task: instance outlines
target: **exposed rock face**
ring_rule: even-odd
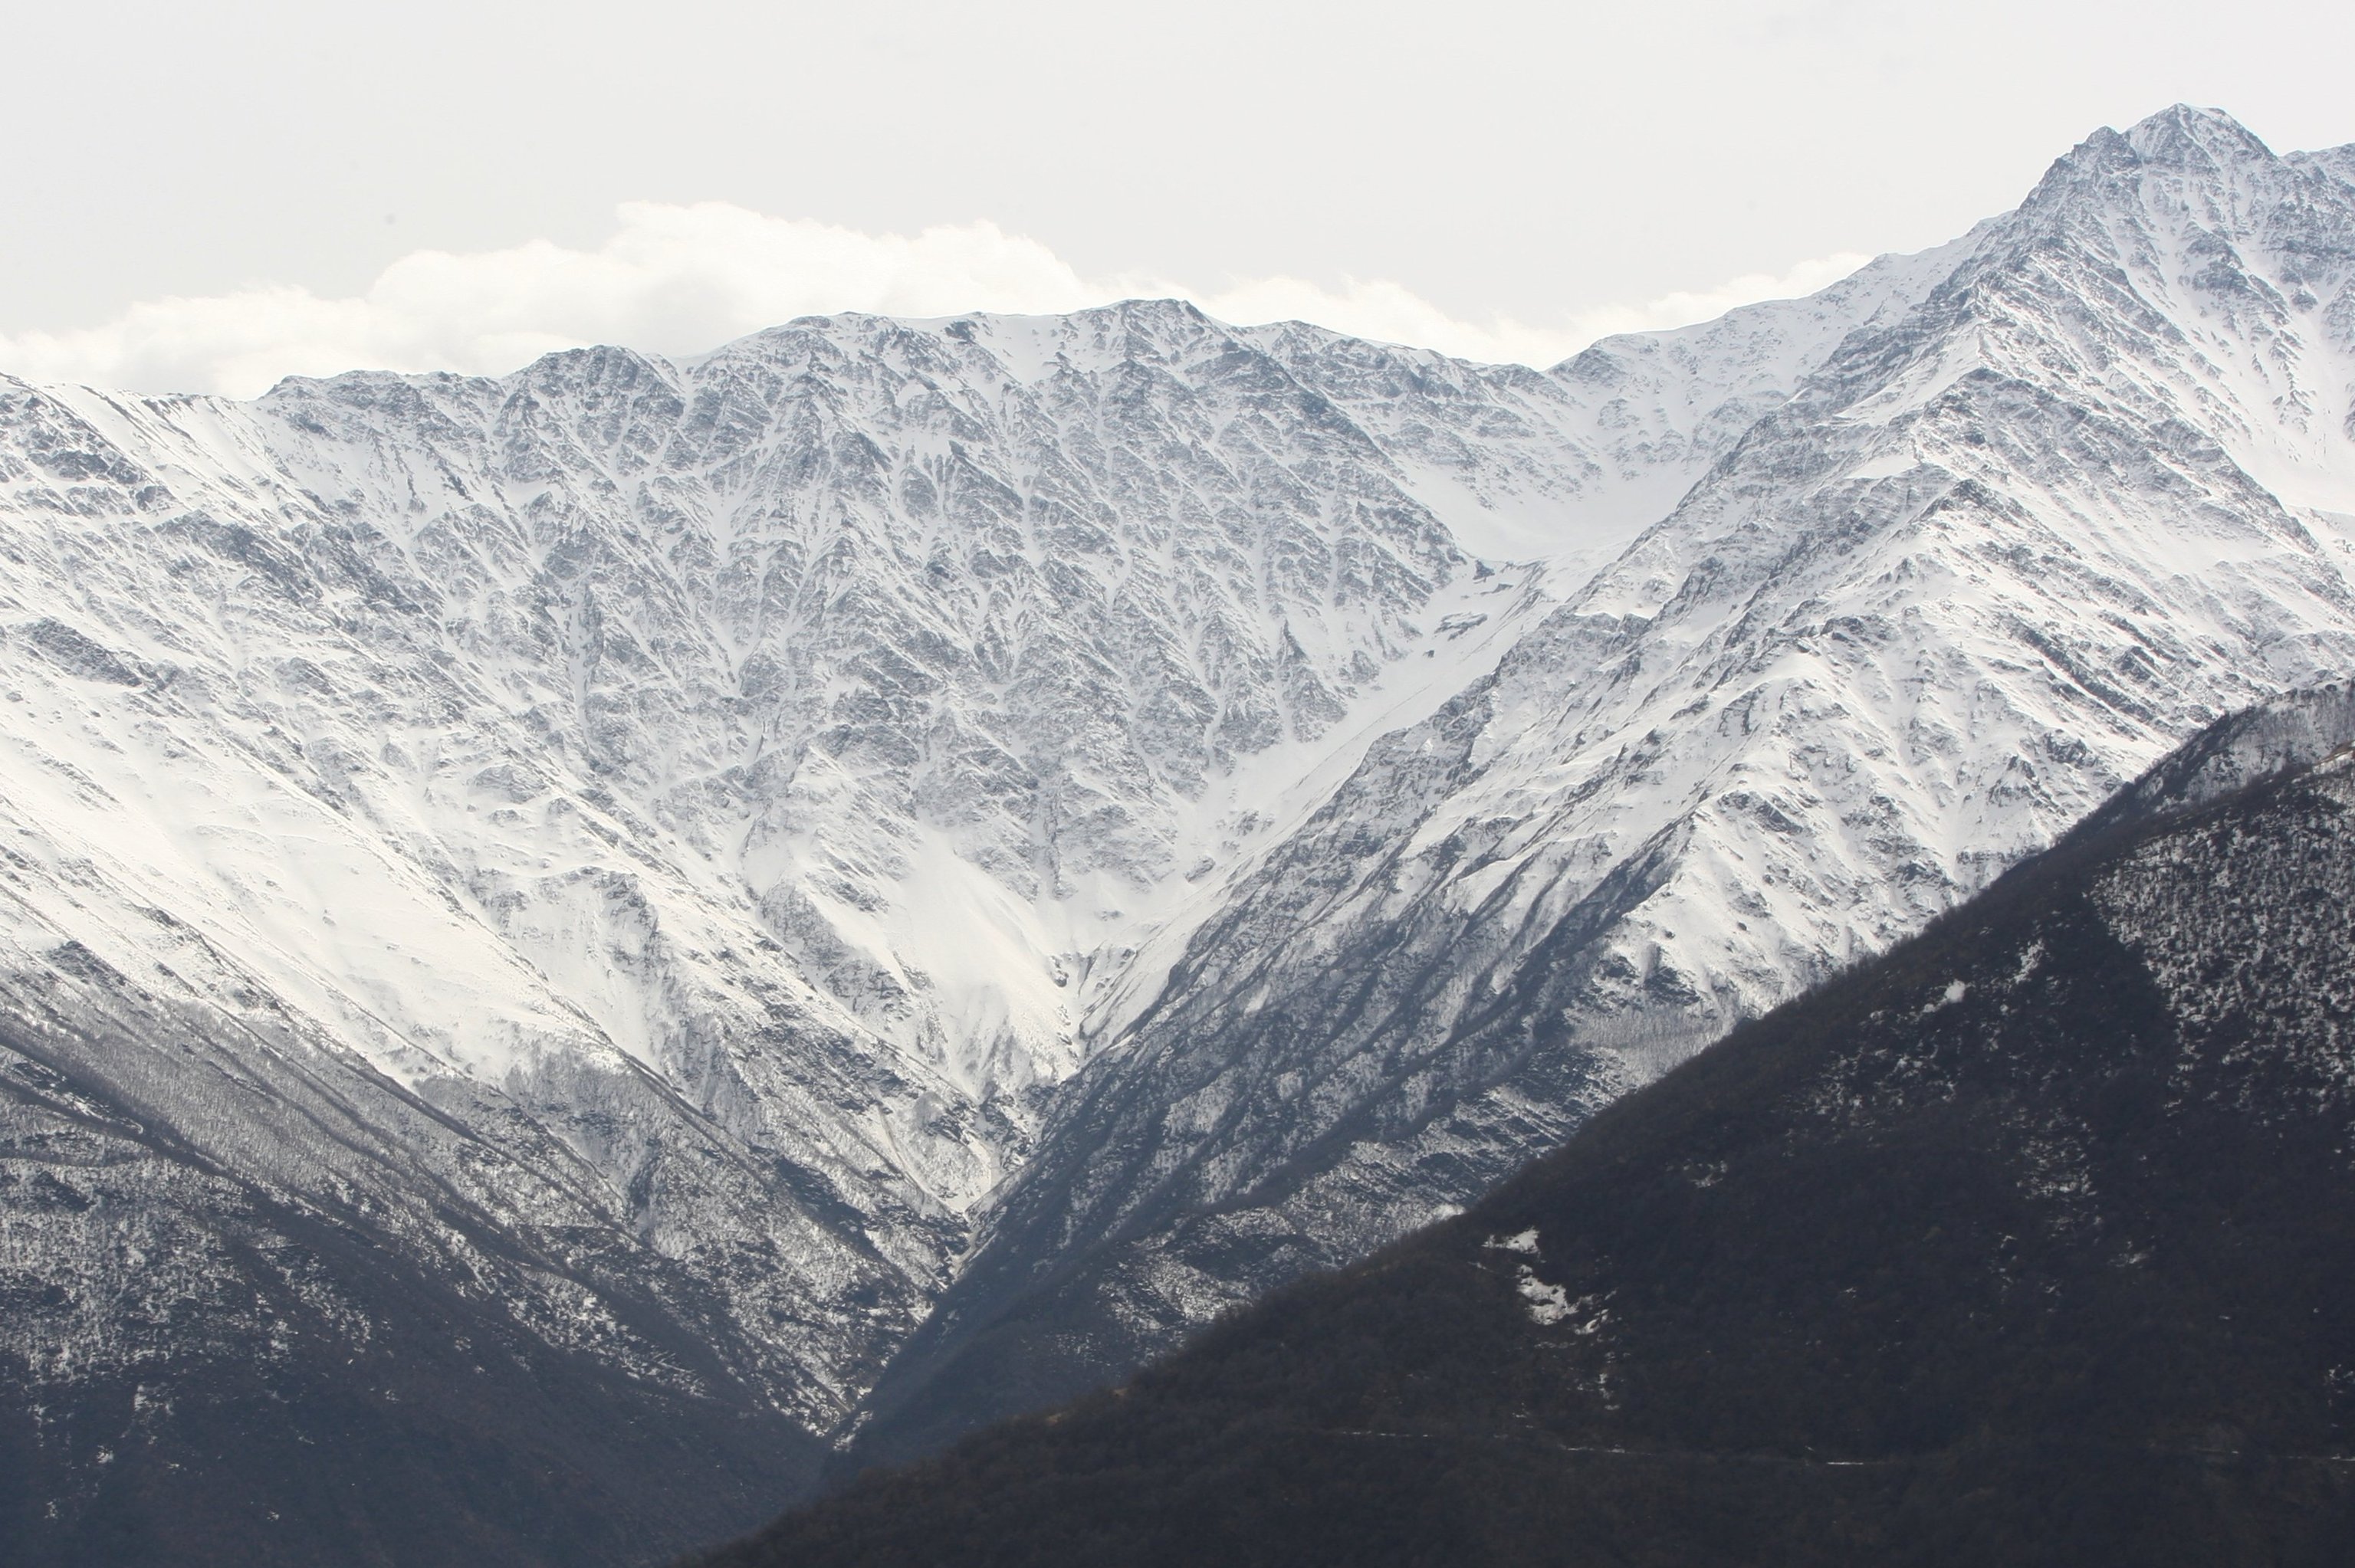
[[[1357,772],[1195,932],[1167,988],[1082,1074],[987,1224],[983,1247],[879,1393],[872,1454],[915,1452],[970,1421],[1071,1393],[1147,1357],[1220,1308],[1309,1268],[1345,1261],[1476,1194],[1594,1111],[1727,1028],[1910,932],[2058,835],[2179,740],[2233,707],[2355,670],[2355,198],[2342,154],[2276,156],[2224,115],[2179,109],[2074,149],[2015,212],[1901,268],[1918,285],[1877,302],[1787,398],[1771,404],[1677,503],[1447,707],[1375,746]]]

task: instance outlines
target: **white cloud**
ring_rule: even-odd
[[[1798,263],[1780,275],[1755,273],[1742,275],[1705,291],[1671,292],[1638,305],[1608,306],[1581,314],[1572,335],[1582,333],[1586,343],[1614,333],[1654,330],[1712,320],[1739,306],[1764,300],[1794,298],[1812,293],[1856,271],[1872,259],[1862,253],[1838,252]]]
[[[1394,282],[1346,280],[1338,289],[1279,276],[1203,290],[1146,275],[1085,279],[1042,244],[984,223],[932,228],[912,237],[880,236],[709,202],[687,207],[634,202],[619,208],[619,230],[597,250],[570,249],[542,240],[485,253],[420,251],[396,260],[357,298],[323,299],[303,289],[272,285],[217,296],[144,301],[93,329],[0,335],[0,368],[24,377],[158,391],[207,391],[251,396],[287,374],[325,375],[354,367],[502,373],[552,349],[610,342],[675,355],[699,353],[740,334],[802,315],[854,311],[925,318],[975,311],[1056,313],[1130,296],[1181,296],[1228,322],[1306,319],[1344,332],[1491,361],[1553,364],[1604,334],[1705,321],[1743,302],[1810,291],[1861,264],[1864,257],[1841,255],[1805,263],[1782,277],[1746,276],[1715,289],[1587,313],[1549,328],[1497,316],[1486,323],[1458,320]]]

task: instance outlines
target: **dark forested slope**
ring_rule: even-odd
[[[716,1565],[1280,1563],[2338,1563],[2355,1533],[2355,767],[2345,756],[2266,778],[2266,768],[2343,739],[2347,698],[2335,692],[2256,723],[2228,720],[2073,837],[1903,947],[1757,1022],[1633,1097],[1474,1209],[1345,1272],[1308,1280],[1226,1320],[1123,1388],[982,1433],[918,1467],[871,1476],[709,1561]]]
[[[677,1327],[653,1289],[634,1298],[615,1286],[621,1242],[583,1226],[562,1237],[572,1255],[526,1246],[448,1188],[421,1215],[378,1202],[367,1176],[398,1157],[369,1137],[370,1121],[412,1131],[411,1153],[453,1119],[295,1040],[268,1057],[273,1075],[247,1074],[164,1006],[100,1008],[60,984],[43,996],[59,1020],[42,1029],[0,1008],[0,1323],[41,1351],[29,1358],[0,1344],[0,1568],[366,1568],[451,1563],[578,1568],[639,1563],[751,1523],[815,1472],[821,1449],[790,1418],[746,1395],[719,1351]],[[312,1139],[343,1155],[341,1201],[322,1202],[230,1170],[174,1128],[218,1127],[222,1105],[267,1097],[287,1144]],[[549,1343],[519,1320],[527,1291],[591,1302],[614,1301],[613,1336],[672,1371],[668,1384],[617,1369],[610,1357]],[[93,1347],[70,1330],[91,1302],[111,1314],[115,1331]],[[155,1086],[198,1083],[209,1069],[213,1101],[160,1102]],[[454,1284],[432,1247],[474,1267]]]

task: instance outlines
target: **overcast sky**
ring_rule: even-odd
[[[585,337],[687,355],[775,318],[822,310],[1061,310],[1128,291],[1185,292],[1237,319],[1291,315],[1487,357],[1550,362],[1604,330],[1703,318],[1746,298],[1807,290],[1874,252],[1927,247],[2016,202],[2050,161],[2098,124],[2123,125],[2179,99],[2230,109],[2279,151],[2355,141],[2355,5],[2001,0],[1982,4],[1232,3],[1152,5],[875,4],[453,0],[42,5],[0,0],[7,242],[0,247],[0,370],[164,389],[257,391],[279,375],[364,365],[496,370]]]

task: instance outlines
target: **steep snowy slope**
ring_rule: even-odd
[[[1667,515],[1433,719],[1382,740],[1353,778],[1195,934],[1163,991],[1083,1073],[989,1223],[985,1246],[877,1395],[870,1453],[907,1453],[978,1418],[1070,1393],[1140,1360],[1218,1308],[1314,1266],[1345,1260],[1457,1203],[1732,1023],[1905,934],[2054,837],[2173,743],[2232,706],[2354,669],[2355,199],[2340,154],[2278,159],[2224,115],[2179,109],[2079,146],[2014,213],[1919,263],[1943,270],[1933,286],[1878,311],[1734,444]]]
[[[1689,329],[1608,337],[1552,371],[1471,366],[1426,351],[1362,342],[1297,322],[1240,331],[1380,441],[1415,493],[1449,519],[1456,536],[1481,556],[1540,561],[1548,587],[1573,589],[1674,503],[1755,420],[1783,402],[1854,331],[1911,308],[1978,241],[1979,231],[1923,255],[1884,257],[1813,297],[1760,302]],[[1111,968],[1083,1025],[1089,1040],[1114,1039],[1159,990],[1197,925],[1232,895],[1232,881],[1254,869],[1255,857],[1238,857],[1227,874],[1156,923],[1136,962]],[[1366,735],[1305,776],[1273,819],[1289,829],[1329,795],[1365,750]],[[1457,616],[1455,625],[1487,620],[1485,606]],[[1423,706],[1444,687],[1444,670],[1423,692]]]

